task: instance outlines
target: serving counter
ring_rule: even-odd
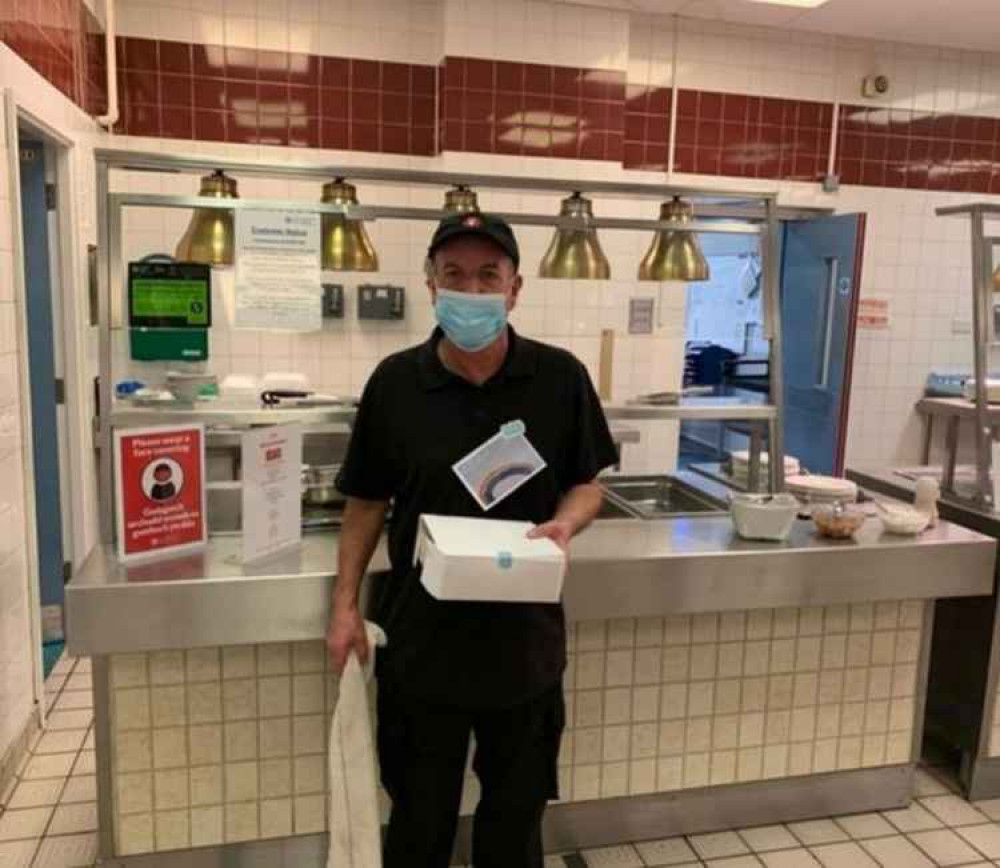
[[[995,541],[945,522],[916,540],[883,535],[872,519],[852,542],[822,541],[800,520],[786,543],[751,543],[737,539],[727,515],[649,520],[599,520],[575,540],[564,592],[571,656],[565,679],[568,721],[560,762],[561,801],[546,816],[546,847],[561,850],[726,827],[906,805],[919,747],[934,599],[992,593]],[[111,865],[323,865],[327,810],[326,735],[337,692],[322,639],[336,569],[337,533],[308,533],[300,549],[251,567],[241,565],[239,537],[214,537],[201,555],[124,568],[109,548],[97,549],[67,589],[69,653],[93,656],[101,852]],[[463,814],[470,813],[479,794],[470,776],[463,799]],[[466,862],[469,824],[464,820],[456,858]],[[382,546],[371,564],[375,572],[388,566]]]
[[[967,796],[976,800],[1000,797],[1000,616],[995,588],[988,597],[941,599],[936,604],[928,687],[926,722],[927,733],[939,747],[955,755],[958,778]],[[952,484],[961,491],[973,480],[961,477],[946,466],[943,470],[927,467],[883,470],[851,469],[847,474],[865,489],[905,501],[913,501],[917,478],[951,476]],[[975,506],[970,497],[959,499],[946,493],[940,501],[939,510],[945,519],[1000,541],[1000,516],[987,506]]]

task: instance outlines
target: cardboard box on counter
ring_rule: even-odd
[[[534,526],[529,522],[521,522],[433,515],[422,515],[419,526],[414,561],[423,565],[422,582],[431,595],[441,600],[516,602],[556,602],[560,599],[566,568],[566,554],[549,539],[528,539],[526,534]]]

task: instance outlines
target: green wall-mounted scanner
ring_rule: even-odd
[[[208,330],[211,326],[211,266],[197,263],[140,261],[128,264],[128,305],[131,359],[139,361],[203,361],[208,359]]]

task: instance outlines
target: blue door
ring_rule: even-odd
[[[63,541],[61,517],[56,373],[53,350],[53,316],[49,261],[48,212],[46,194],[44,152],[43,145],[21,139],[20,145],[20,174],[24,244],[32,425],[31,437],[33,448],[40,597],[42,606],[62,606],[64,597]]]
[[[857,309],[866,215],[858,214],[784,223],[781,276],[781,302],[785,414],[784,433],[786,454],[797,458],[813,473],[840,474],[843,470]]]

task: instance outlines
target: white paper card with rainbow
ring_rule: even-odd
[[[499,432],[453,465],[453,470],[482,509],[488,511],[509,496],[547,466],[544,460],[525,436],[525,426],[522,420],[515,420],[505,423]]]

